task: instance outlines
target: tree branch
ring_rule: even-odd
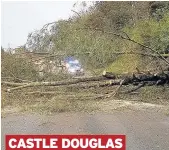
[[[152,52],[157,54],[159,56],[154,56],[156,57],[160,56],[158,57],[165,62],[165,63],[169,65],[169,61],[164,58],[159,52],[155,50],[150,47],[147,46],[132,39],[126,34],[126,33],[124,34],[128,36],[125,37],[120,34],[118,34],[113,32],[107,31],[102,30],[104,29],[94,28],[86,27],[88,28],[81,28],[76,30],[84,30],[82,29],[88,30],[92,30],[101,32],[107,34],[113,35],[125,40],[127,40],[137,44],[140,45],[140,46],[150,50]]]
[[[70,10],[75,13],[81,18],[81,15],[77,12],[74,10]]]
[[[151,57],[155,57],[155,58],[159,55],[147,53],[137,52],[131,51],[129,52],[114,52],[111,54],[123,55],[124,54],[131,55],[129,54],[139,55]],[[164,57],[169,57],[169,54],[160,54]],[[158,56],[158,58],[159,58],[159,57]]]

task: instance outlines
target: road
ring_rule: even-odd
[[[126,134],[127,138],[127,150],[169,150],[169,118],[166,114],[155,111],[143,111],[127,110],[121,111],[115,111],[111,113],[107,113],[99,112],[91,114],[87,113],[63,113],[46,116],[37,114],[19,114],[21,115],[13,114],[9,115],[2,119],[2,149],[4,149],[4,135],[7,134],[81,134],[79,133],[86,134]]]

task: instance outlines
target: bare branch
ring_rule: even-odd
[[[23,82],[33,82],[28,80],[18,78],[10,71],[4,67],[3,68],[11,75],[12,75],[15,80]],[[2,78],[3,78],[3,77],[2,76]]]
[[[41,31],[46,28],[50,25],[57,23],[57,21],[53,21],[55,22],[51,22],[44,25],[40,31]]]
[[[145,86],[145,82],[143,82],[143,83],[136,87],[132,89],[127,91],[121,92],[119,93],[123,93],[126,94],[131,93],[138,90],[139,89]]]
[[[81,16],[77,11],[73,10],[70,10],[75,13],[81,18]]]
[[[126,80],[121,80],[118,87],[117,87],[115,91],[112,92],[114,93],[111,93],[106,96],[107,98],[112,96],[113,97],[117,94],[121,87],[125,81]]]
[[[129,54],[139,55],[151,57],[155,57],[155,58],[159,55],[147,53],[137,52],[129,51],[131,52],[114,52],[111,54],[123,55],[124,54],[131,55]],[[160,54],[165,57],[169,57],[169,54]],[[159,57],[158,56],[158,58],[159,58]]]

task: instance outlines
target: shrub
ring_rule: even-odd
[[[4,52],[2,53],[2,57],[1,74],[2,78],[12,78],[16,80],[19,79],[25,80],[36,81],[38,79],[38,75],[36,69],[32,66],[35,66],[29,61],[27,61],[29,60],[25,58],[21,58],[14,54],[6,53],[8,52]]]

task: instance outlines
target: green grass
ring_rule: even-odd
[[[130,73],[136,71],[136,67],[140,66],[139,65],[139,56],[135,55],[121,55],[123,56],[119,56],[117,59],[117,60],[107,67],[106,71],[116,73],[114,74],[119,74],[127,72]]]
[[[132,55],[122,55],[118,57],[115,61],[106,67],[102,68],[96,69],[94,71],[96,75],[101,75],[105,69],[108,72],[112,72],[116,74],[131,73],[135,72],[137,67],[141,66],[140,65],[140,60],[141,60],[139,56],[138,55],[134,55],[130,54]]]

